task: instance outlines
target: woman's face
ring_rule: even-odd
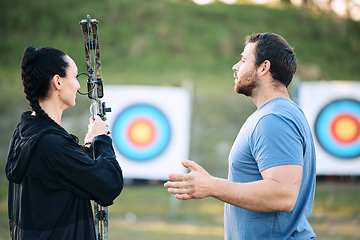
[[[69,107],[73,107],[75,104],[76,95],[77,91],[80,87],[80,85],[76,77],[78,73],[78,71],[77,67],[75,63],[70,57],[66,55],[65,57],[65,61],[67,61],[69,65],[67,69],[66,70],[66,76],[61,78],[62,86],[60,93],[60,98],[65,106],[65,109]]]

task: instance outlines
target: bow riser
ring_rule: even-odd
[[[80,73],[79,75],[87,75],[88,79],[87,80],[88,93],[80,93],[83,95],[87,95],[92,101],[91,105],[90,110],[93,116],[98,115],[105,121],[106,119],[105,113],[111,111],[111,109],[105,107],[105,102],[101,102],[100,98],[104,97],[103,96],[103,83],[102,81],[100,55],[97,28],[98,21],[95,19],[91,19],[88,14],[87,19],[80,20],[80,24],[82,29],[84,39],[85,49],[86,64],[87,68],[87,73]],[[100,206],[99,204],[94,201],[94,222],[96,235],[98,240],[108,240],[108,211],[107,207]]]

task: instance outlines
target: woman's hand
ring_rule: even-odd
[[[94,118],[92,116],[89,120],[88,131],[85,137],[84,143],[87,144],[87,143],[91,143],[96,136],[106,134],[108,133],[108,126],[106,122],[101,119],[97,114]]]

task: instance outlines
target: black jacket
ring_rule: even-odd
[[[111,205],[113,201],[120,193],[123,187],[122,171],[116,159],[111,138],[105,135],[97,136],[91,145],[87,155],[80,146],[64,128],[49,120],[31,116],[31,112],[24,112],[21,121],[16,128],[11,140],[6,168],[6,175],[9,181],[8,211],[9,215],[10,233],[13,239],[50,239],[54,240],[67,239],[96,239],[90,200],[94,200],[103,206]],[[96,155],[93,161],[92,152]]]

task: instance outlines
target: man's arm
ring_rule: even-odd
[[[289,212],[292,210],[296,203],[301,184],[303,167],[300,165],[282,165],[266,169],[261,172],[263,180],[246,183],[241,183],[231,182],[225,179],[217,178],[212,176],[199,165],[192,161],[187,160],[182,164],[191,172],[186,174],[170,174],[168,182],[164,185],[170,193],[175,194],[176,198],[183,200],[190,199],[199,199],[207,197],[213,197],[222,201],[248,210],[264,212],[280,211]]]

